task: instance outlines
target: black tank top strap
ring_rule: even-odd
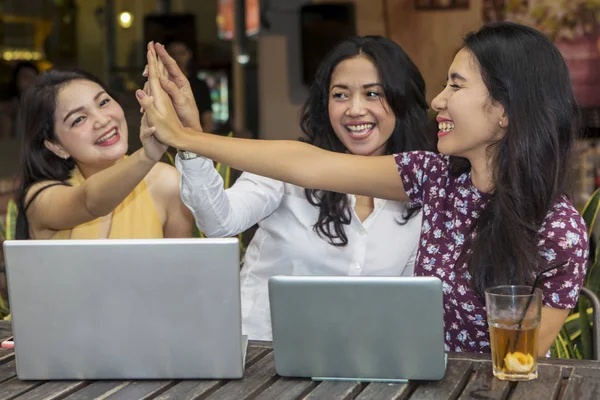
[[[29,207],[32,203],[37,197],[37,196],[45,190],[51,187],[61,185],[65,186],[69,186],[67,183],[63,182],[57,182],[55,183],[49,184],[40,188],[37,192],[35,192],[24,208],[24,211],[27,211]]]

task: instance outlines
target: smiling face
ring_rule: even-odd
[[[72,157],[80,167],[85,167],[89,170],[95,170],[100,167],[112,164],[120,159],[127,151],[128,143],[127,137],[128,133],[123,109],[113,98],[109,96],[101,86],[94,82],[86,80],[75,80],[68,83],[58,91],[56,100],[55,123],[55,131],[57,142],[46,141],[46,146],[61,158]]]
[[[446,88],[432,101],[432,108],[439,113],[437,117],[439,130],[438,150],[444,154],[468,158],[472,163],[486,159],[486,152],[489,146],[503,137],[509,120],[504,116],[504,108],[490,98],[488,90],[482,78],[478,63],[469,50],[463,48],[457,54],[449,69]]]
[[[330,82],[328,108],[330,122],[336,135],[351,153],[361,155],[384,155],[386,144],[395,129],[396,117],[387,103],[378,71],[376,67],[370,59],[363,55],[359,55],[340,62],[333,71]]]

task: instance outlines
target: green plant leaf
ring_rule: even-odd
[[[598,213],[600,210],[600,189],[597,189],[591,196],[587,203],[582,209],[581,214],[587,226],[588,230],[588,238],[592,236],[593,231],[593,227],[595,223]]]
[[[565,349],[567,356],[564,358],[576,358],[575,347],[564,326],[561,329],[562,333],[561,336],[564,341],[566,349]]]
[[[586,287],[592,291],[598,296],[600,293],[600,243],[597,243],[595,253],[590,255],[589,262],[591,266],[588,268],[584,285]]]
[[[15,201],[11,199],[8,202],[7,207],[5,235],[6,240],[12,240],[15,238],[16,228],[16,224],[18,209]]]
[[[591,330],[590,321],[587,314],[588,302],[586,298],[580,296],[578,303],[579,315],[579,324],[581,331],[581,339],[582,347],[581,349],[583,358],[588,359],[592,359],[593,350],[592,347],[592,334]]]

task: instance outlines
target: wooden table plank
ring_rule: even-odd
[[[324,381],[318,385],[315,389],[308,394],[304,399],[311,399],[344,400],[353,399],[366,387],[367,383],[337,381]]]
[[[473,362],[466,360],[454,360],[450,359],[447,364],[446,373],[443,379],[439,381],[420,382],[414,393],[412,394],[411,399],[427,400],[448,399],[456,399],[464,389],[472,374],[473,368]]]
[[[273,354],[274,353],[270,352],[245,371],[243,379],[230,381],[224,386],[220,388],[209,396],[208,399],[229,400],[239,400],[251,398],[262,392],[278,379],[275,370]]]
[[[0,352],[0,364],[2,364],[14,359],[15,358],[14,353],[14,349],[1,349]]]
[[[294,378],[288,378],[282,377],[257,396],[255,400],[269,400],[292,399],[296,399],[304,396],[317,386],[318,383],[308,379]]]
[[[14,399],[20,395],[25,393],[29,391],[42,384],[42,382],[36,381],[22,381],[14,378],[5,382],[0,385],[0,399],[5,400],[10,400]]]
[[[128,385],[104,398],[114,400],[124,400],[137,399],[142,400],[152,398],[173,386],[176,382],[172,380],[136,380],[138,381],[133,381]]]
[[[359,395],[355,400],[376,400],[383,399],[396,400],[407,399],[411,391],[411,384],[395,384],[376,382],[368,384],[368,385]]]
[[[81,400],[104,399],[122,389],[133,382],[124,380],[114,381],[110,381],[96,381],[65,398],[69,400]]]
[[[2,364],[0,364],[0,382],[4,382],[12,378],[16,377],[16,364],[14,359]]]
[[[482,399],[506,399],[513,385],[513,382],[503,381],[493,377],[492,366],[491,362],[479,362],[473,364],[475,372],[458,399],[471,399],[475,398]]]
[[[11,321],[0,320],[0,340],[4,340],[12,336],[12,325]]]
[[[556,365],[564,367],[573,367],[593,369],[600,369],[600,362],[595,360],[564,359],[550,358],[538,358],[538,365]],[[452,353],[448,353],[448,359],[465,360],[479,362],[491,362],[489,353],[469,353],[465,352],[459,353]]]
[[[227,381],[221,380],[204,380],[200,381],[196,380],[187,380],[176,384],[156,398],[156,400],[177,400],[182,399],[190,400],[209,395],[223,386],[227,383]],[[267,347],[260,347],[252,346],[247,349],[246,360],[246,369],[248,369],[259,360],[271,352],[271,348]]]
[[[596,400],[600,399],[600,371],[580,368],[575,368],[570,375],[564,395],[562,400],[584,400],[588,399],[592,400]]]
[[[48,400],[61,399],[88,385],[90,382],[82,381],[54,381],[45,383],[28,392],[23,395],[19,396],[17,400]]]
[[[562,374],[562,369],[560,366],[542,365],[538,365],[538,378],[534,380],[525,382],[518,382],[511,394],[511,399],[531,399],[535,398],[552,400],[550,399],[556,399],[561,388]]]
[[[214,392],[227,383],[227,381],[219,380],[206,380],[202,381],[192,380],[187,380],[181,382],[170,388],[155,399],[156,400],[192,400],[204,397]]]

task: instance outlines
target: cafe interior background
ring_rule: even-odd
[[[580,210],[600,183],[600,0],[356,0],[352,1],[290,0],[143,0],[0,0],[0,110],[12,103],[8,89],[14,64],[22,60],[32,61],[41,71],[54,67],[78,67],[93,73],[108,83],[126,112],[129,128],[130,152],[139,148],[139,108],[133,93],[145,83],[141,74],[145,63],[145,44],[149,39],[162,40],[170,35],[185,38],[189,46],[195,50],[200,76],[210,87],[214,122],[217,133],[265,139],[297,139],[302,135],[298,123],[299,111],[308,94],[310,79],[323,54],[337,42],[351,35],[382,35],[399,43],[419,67],[427,83],[427,98],[430,102],[445,81],[446,72],[465,34],[490,21],[509,20],[524,23],[539,29],[553,39],[567,62],[578,101],[582,109],[585,135],[578,143],[574,200]],[[0,240],[11,234],[7,222],[19,159],[19,138],[0,126]],[[234,11],[241,8],[245,14],[245,34],[235,34],[236,21]],[[241,18],[236,24],[243,26]]]

